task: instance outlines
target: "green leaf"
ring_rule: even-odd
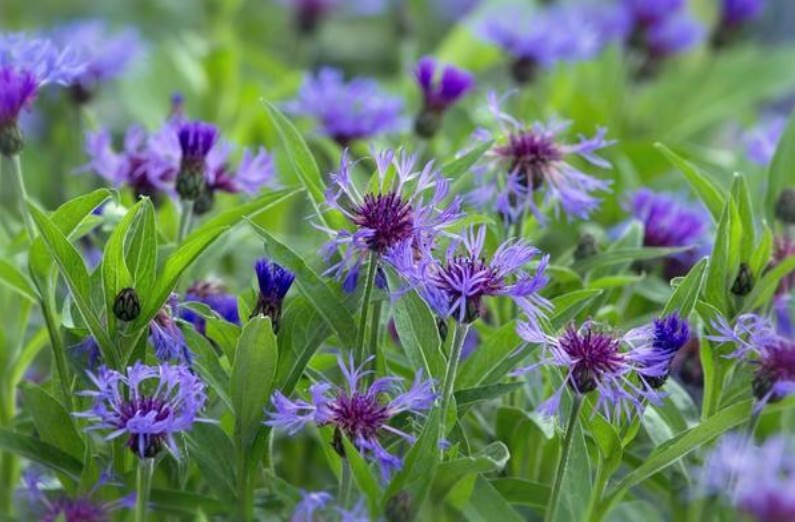
[[[462,184],[468,180],[463,175],[473,166],[474,166],[483,155],[492,146],[493,142],[489,141],[478,145],[465,154],[446,163],[441,168],[441,172],[442,176],[450,180],[453,184],[452,193],[457,193],[456,189],[460,188]]]
[[[426,375],[438,380],[443,377],[446,366],[445,359],[441,351],[441,343],[438,326],[433,314],[423,299],[416,292],[412,291],[404,294],[394,305],[393,317],[401,346],[413,368],[424,368]]]
[[[510,321],[484,338],[480,347],[461,363],[456,382],[456,388],[474,388],[481,384],[492,372],[496,368],[511,355],[522,342],[515,330],[516,326],[515,321]]]
[[[102,276],[109,333],[112,338],[116,334],[116,320],[113,308],[116,297],[122,289],[131,287],[133,282],[132,277],[126,263],[125,254],[125,242],[128,232],[135,221],[145,200],[140,200],[134,206],[130,208],[116,226],[108,239],[106,243],[102,260]],[[139,296],[145,299],[146,295],[139,292]]]
[[[5,260],[0,259],[0,283],[1,283],[21,296],[33,302],[37,302],[37,295],[35,290],[25,275],[9,262]]]
[[[291,164],[301,183],[308,193],[318,219],[324,220],[324,215],[321,210],[325,201],[325,185],[323,181],[317,164],[305,141],[299,132],[277,107],[266,101],[262,102],[280,138]]]
[[[214,498],[211,498],[204,494],[198,494],[181,490],[155,488],[151,490],[150,499],[153,505],[153,509],[160,512],[166,512],[178,514],[196,515],[198,511],[211,515],[216,514],[222,514],[228,509],[227,505]],[[197,517],[192,520],[199,520]]]
[[[661,315],[665,316],[674,312],[678,312],[682,318],[686,318],[691,314],[695,306],[701,291],[704,281],[704,274],[708,263],[708,259],[704,258],[691,268],[687,275],[679,284],[666,304]]]
[[[196,369],[202,378],[215,392],[221,401],[230,409],[234,408],[231,398],[228,392],[230,384],[230,376],[220,363],[219,358],[209,341],[192,327],[182,328],[183,334],[188,345],[194,353],[193,362],[192,364]]]
[[[603,289],[584,289],[582,290],[576,290],[556,297],[551,300],[553,307],[554,313],[550,318],[550,323],[553,330],[557,330],[561,328],[575,317],[590,301],[604,293]]]
[[[495,442],[486,446],[471,456],[463,457],[441,463],[438,468],[431,493],[432,498],[444,498],[451,489],[461,480],[469,475],[496,472],[502,470],[510,457],[510,453],[506,445],[501,442]]]
[[[264,412],[272,389],[276,369],[278,352],[275,335],[273,334],[270,317],[255,317],[244,326],[238,342],[231,378],[231,390],[230,394],[235,413],[235,437],[239,446],[245,448],[251,445],[262,424]]]
[[[279,334],[277,340],[279,344],[279,367],[277,371],[277,386],[285,395],[289,395],[294,389],[310,360],[323,341],[330,335],[331,330],[314,308],[303,296],[297,296],[291,300],[283,311],[280,321]]]
[[[699,171],[697,167],[672,151],[667,147],[660,143],[655,143],[655,147],[669,160],[672,165],[681,171],[696,194],[710,212],[713,218],[716,222],[720,219],[727,198],[717,184]]]
[[[150,199],[144,196],[141,212],[130,241],[126,259],[128,269],[131,273],[134,286],[140,296],[148,296],[151,288],[154,283],[156,273],[158,242],[154,208]]]
[[[660,247],[631,247],[627,248],[617,248],[603,253],[588,257],[574,263],[573,268],[578,271],[584,273],[596,269],[601,269],[630,262],[637,260],[645,260],[665,257],[685,251],[689,249],[688,247],[672,247],[668,248]]]
[[[35,427],[42,441],[51,445],[79,460],[83,458],[85,449],[84,444],[73,422],[73,418],[60,402],[55,399],[50,393],[34,383],[28,382],[24,386],[24,399],[27,409],[32,415]]]
[[[367,500],[368,509],[372,517],[377,516],[379,504],[381,499],[381,489],[377,478],[366,461],[361,455],[358,450],[351,442],[346,435],[342,437],[346,457],[350,465],[354,481]]]
[[[46,245],[69,288],[73,299],[82,317],[100,349],[104,358],[112,368],[118,368],[118,359],[115,347],[107,332],[93,308],[90,299],[89,277],[82,257],[57,226],[39,209],[33,204],[29,202],[28,207]]]
[[[771,258],[774,243],[772,231],[766,223],[763,223],[762,234],[758,245],[753,249],[748,262],[753,275],[759,276],[767,266]]]
[[[746,178],[739,173],[735,173],[731,188],[732,197],[737,207],[739,220],[742,230],[742,235],[739,251],[743,257],[740,261],[747,262],[754,249],[755,242],[755,232],[753,206],[749,187]]]
[[[216,423],[196,423],[186,435],[191,457],[204,477],[206,483],[221,498],[231,500],[235,498],[235,452],[233,443],[229,437]]]
[[[24,434],[14,432],[4,428],[0,428],[0,448],[8,452],[13,453],[43,465],[55,471],[63,473],[75,480],[79,480],[82,469],[81,461],[52,445]]]
[[[508,501],[513,504],[525,505],[533,507],[543,512],[545,510],[550,494],[550,488],[546,485],[518,478],[499,478],[491,480],[491,483],[500,494]]]
[[[491,522],[497,520],[501,522],[521,522],[524,520],[517,511],[513,509],[507,501],[491,483],[481,476],[476,479],[474,488],[470,497],[469,503],[464,507],[463,512],[467,520],[471,522]]]
[[[454,394],[457,408],[477,402],[496,398],[511,392],[524,385],[522,382],[512,382],[510,383],[498,383],[470,388],[457,390]]]
[[[773,222],[775,218],[775,204],[782,190],[786,188],[795,188],[795,112],[790,117],[786,128],[780,139],[768,171],[767,182],[767,192],[765,200],[765,209],[769,222]]]
[[[751,292],[746,298],[743,307],[745,311],[749,311],[764,307],[771,303],[773,297],[782,279],[786,277],[795,270],[795,256],[790,256],[779,262],[775,267],[766,272],[754,286]]]
[[[729,198],[719,220],[712,252],[710,256],[710,262],[704,288],[704,296],[706,301],[717,307],[722,313],[726,314],[728,310],[728,299],[729,277],[735,275],[729,271],[739,267],[730,267],[729,260],[731,240],[730,236],[733,225],[733,220],[735,209],[733,201]]]
[[[702,446],[722,434],[748,421],[751,412],[752,400],[747,400],[728,407],[702,422],[701,424],[678,435],[658,447],[635,469],[629,472],[608,494],[611,502],[617,500],[624,492],[674,463],[692,451]]]
[[[353,317],[345,306],[319,275],[315,272],[304,262],[303,258],[282,243],[278,241],[266,231],[260,227],[252,223],[254,229],[266,242],[265,247],[269,257],[279,264],[287,268],[296,275],[294,284],[302,295],[311,303],[331,328],[345,347],[352,347],[356,345],[356,328]]]

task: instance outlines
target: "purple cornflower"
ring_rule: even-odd
[[[420,59],[414,72],[417,81],[422,91],[423,99],[423,106],[415,121],[415,131],[418,135],[428,138],[434,135],[440,126],[443,113],[460,98],[474,87],[475,83],[474,77],[468,72],[450,65],[444,66],[437,79],[437,70],[440,66],[434,58],[427,56]]]
[[[477,319],[481,313],[481,304],[484,297],[501,295],[510,297],[527,317],[527,332],[533,331],[536,338],[544,338],[538,322],[552,305],[538,293],[548,281],[544,273],[549,259],[548,254],[542,257],[532,277],[522,268],[540,254],[539,250],[522,240],[507,241],[499,246],[489,261],[485,259],[483,250],[485,241],[486,229],[484,225],[476,232],[474,228],[469,229],[462,239],[456,239],[450,244],[444,262],[434,259],[426,248],[419,260],[414,259],[414,254],[408,248],[396,257],[397,267],[418,290],[438,315],[445,317],[451,317],[459,322],[468,323]],[[463,247],[463,254],[457,253],[459,246]]]
[[[31,502],[34,514],[40,522],[109,522],[113,511],[123,507],[131,507],[134,503],[134,496],[129,496],[109,502],[100,502],[93,499],[98,489],[109,480],[107,474],[103,473],[98,481],[87,494],[74,497],[69,497],[65,495],[52,496],[45,493],[40,487],[44,482],[45,477],[41,470],[35,467],[29,467],[22,475],[27,494]]]
[[[594,178],[572,166],[567,160],[576,156],[593,165],[603,168],[611,168],[610,163],[597,155],[596,151],[616,143],[605,139],[606,129],[600,128],[592,139],[580,136],[578,142],[571,144],[560,141],[558,136],[569,127],[570,122],[551,122],[545,125],[539,122],[528,125],[501,111],[495,93],[489,95],[489,104],[499,126],[498,131],[490,135],[486,132],[478,132],[481,139],[493,139],[496,143],[486,155],[496,179],[484,175],[480,181],[480,186],[470,197],[478,207],[495,200],[497,211],[511,224],[529,209],[541,221],[545,221],[533,197],[535,191],[543,191],[544,205],[554,205],[556,217],[561,206],[568,217],[586,219],[601,203],[593,192],[609,190],[610,181]]]
[[[686,0],[623,0],[623,4],[636,23],[642,26],[650,26],[665,20],[671,16],[680,12],[686,5]]]
[[[550,416],[554,415],[559,409],[562,393],[567,386],[575,393],[583,395],[595,390],[599,394],[596,405],[609,419],[618,416],[633,406],[640,411],[642,404],[642,398],[657,402],[659,393],[647,386],[638,386],[631,381],[630,376],[637,366],[636,358],[640,358],[644,363],[649,359],[621,348],[625,339],[598,328],[596,324],[589,321],[578,328],[571,324],[559,337],[548,337],[545,345],[545,354],[539,362],[514,371],[514,376],[534,371],[539,367],[549,365],[562,367],[566,374],[563,383],[552,396],[539,406],[539,411]],[[525,324],[520,324],[518,331],[521,337],[530,342],[538,342],[536,333]]]
[[[214,125],[199,121],[179,123],[177,134],[181,155],[179,170],[176,180],[176,189],[181,198],[188,200],[197,200],[206,186],[207,161],[208,155],[218,141],[219,133]]]
[[[731,432],[722,438],[708,456],[702,470],[700,482],[705,494],[723,496],[736,508],[758,522],[787,522],[795,519],[795,456],[792,440],[785,436],[774,436],[769,438],[760,445],[756,445],[746,436]]]
[[[622,4],[628,17],[631,30],[627,32],[629,46],[641,52],[645,56],[637,74],[644,76],[653,74],[661,60],[668,56],[682,52],[699,43],[703,38],[705,32],[703,26],[689,14],[684,0],[624,0]]]
[[[643,187],[632,194],[626,206],[634,218],[643,224],[643,245],[647,247],[689,247],[689,250],[665,258],[663,262],[663,276],[668,279],[686,274],[696,261],[701,252],[710,221],[707,213],[702,207],[692,204],[673,194],[653,191]]]
[[[728,357],[745,360],[756,366],[752,387],[754,395],[758,400],[757,408],[761,408],[769,402],[776,402],[787,396],[795,393],[795,342],[790,338],[778,332],[770,320],[755,314],[744,314],[737,317],[734,327],[730,326],[727,320],[721,317],[714,321],[712,326],[716,334],[706,338],[719,343],[733,343],[736,348]]]
[[[704,28],[698,21],[686,14],[681,14],[666,19],[647,28],[646,37],[646,44],[651,60],[655,60],[687,50],[700,42],[704,35]]]
[[[309,491],[302,491],[302,495],[301,499],[296,505],[293,513],[290,518],[290,522],[313,522],[316,520],[315,516],[316,512],[325,508],[333,499],[332,495],[324,491],[319,491],[315,492]]]
[[[674,313],[667,316],[657,318],[651,324],[631,330],[624,336],[624,340],[631,348],[628,356],[634,361],[637,372],[644,383],[652,388],[660,388],[666,381],[670,373],[673,359],[678,352],[688,341],[690,337],[690,330],[688,322],[675,313]]]
[[[222,284],[211,281],[195,281],[186,291],[183,303],[196,302],[205,304],[223,319],[231,323],[239,325],[240,321],[238,310],[237,296],[227,293]],[[206,335],[206,322],[203,316],[184,306],[180,306],[180,318],[194,325],[199,333]]]
[[[460,216],[460,199],[456,198],[445,206],[444,201],[448,195],[449,183],[434,166],[433,162],[429,162],[420,170],[415,170],[417,156],[402,151],[397,155],[391,150],[384,150],[374,156],[379,184],[377,189],[362,194],[353,182],[352,175],[353,164],[345,150],[338,172],[332,174],[326,197],[328,206],[343,213],[356,228],[352,231],[346,230],[335,230],[317,226],[333,237],[323,248],[324,256],[328,262],[342,246],[343,250],[341,260],[331,266],[326,273],[343,279],[343,288],[351,293],[356,287],[361,266],[371,252],[391,263],[394,253],[404,247],[416,250],[432,247],[436,237]]]
[[[539,68],[549,67],[559,62],[586,60],[596,55],[610,42],[622,37],[626,30],[623,11],[613,6],[587,5],[551,6],[538,10],[517,7],[501,10],[500,15],[489,19],[481,29],[482,36],[503,48],[514,59],[511,68],[514,79],[519,83],[526,83],[534,78]]]
[[[95,374],[87,372],[97,389],[84,391],[79,394],[93,398],[94,402],[90,410],[74,414],[93,422],[86,430],[111,430],[105,440],[111,440],[124,435],[128,437],[127,445],[139,458],[152,458],[165,446],[175,455],[179,454],[174,435],[180,432],[189,430],[206,402],[205,385],[187,366],[166,364],[151,367],[138,362],[123,373],[103,367]]]
[[[283,301],[295,278],[293,273],[281,266],[265,258],[261,258],[255,262],[255,270],[258,282],[259,292],[256,305],[250,317],[253,317],[260,314],[271,318],[274,333],[278,332],[279,323]]]
[[[113,33],[101,19],[91,19],[73,22],[62,25],[52,32],[52,36],[55,41],[74,52],[85,65],[82,71],[70,81],[71,93],[76,103],[83,103],[89,101],[100,85],[120,75],[124,70],[142,50],[142,44],[138,31],[130,27]]]
[[[265,412],[268,419],[264,424],[285,430],[292,436],[310,422],[320,426],[332,425],[351,440],[359,451],[378,462],[383,478],[387,479],[393,470],[400,468],[402,461],[399,457],[387,451],[382,444],[380,438],[389,434],[395,435],[412,444],[416,438],[388,424],[394,416],[407,412],[420,415],[432,407],[436,396],[433,390],[433,381],[423,378],[421,370],[416,373],[412,386],[406,391],[401,391],[402,379],[395,377],[383,377],[375,379],[369,386],[364,385],[364,377],[372,372],[363,370],[372,357],[357,369],[351,357],[347,366],[341,358],[337,361],[346,381],[346,388],[341,388],[326,382],[316,383],[310,387],[310,401],[300,399],[290,400],[277,390],[272,397],[273,412]],[[337,450],[342,452],[341,446],[337,445]]]
[[[744,133],[742,140],[745,146],[746,155],[749,160],[754,163],[763,166],[767,166],[772,160],[776,150],[779,141],[786,127],[787,119],[779,116],[774,116],[762,119],[759,123]]]
[[[176,296],[172,295],[168,303],[165,304],[150,323],[149,328],[149,339],[153,346],[156,357],[162,361],[176,360],[189,366],[192,361],[192,355],[190,350],[180,329],[173,318],[176,316]]]
[[[30,109],[40,88],[49,83],[67,84],[83,70],[84,65],[74,54],[62,51],[48,39],[31,37],[22,33],[0,34],[0,153],[9,156],[17,154],[21,151],[24,144],[23,138],[17,123],[21,111]]]
[[[403,106],[402,99],[386,94],[374,79],[359,77],[345,83],[342,72],[333,68],[325,67],[305,78],[296,99],[287,104],[286,108],[293,113],[314,118],[323,133],[333,139],[342,146],[347,146],[356,140],[368,139],[380,134],[395,131],[401,124],[400,118]]]

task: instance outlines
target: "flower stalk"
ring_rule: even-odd
[[[365,346],[365,335],[370,307],[370,301],[377,271],[378,257],[375,252],[371,252],[369,258],[368,269],[364,289],[359,327],[357,334],[357,341],[355,355],[355,361],[357,366],[362,364],[366,359]]]
[[[575,432],[583,400],[583,396],[577,392],[574,397],[561,450],[560,458],[556,473],[555,479],[545,516],[545,522],[555,522],[560,500],[561,487],[568,465],[574,433]]]
[[[146,522],[147,518],[147,508],[148,506],[155,461],[155,458],[139,458],[138,463],[136,482],[136,499],[134,517],[134,522]]]
[[[444,379],[441,403],[441,413],[442,419],[446,419],[446,413],[453,393],[457,370],[460,359],[464,341],[471,326],[471,323],[456,323],[456,326]],[[444,430],[443,434],[447,433],[447,427],[443,421]]]

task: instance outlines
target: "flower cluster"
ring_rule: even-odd
[[[600,199],[593,193],[608,190],[611,181],[594,178],[570,164],[568,160],[576,156],[597,167],[610,168],[610,164],[595,153],[615,142],[605,139],[606,129],[600,128],[593,138],[580,137],[577,143],[565,143],[558,138],[569,126],[571,122],[551,122],[547,124],[536,122],[530,125],[519,121],[501,110],[496,96],[493,92],[489,97],[489,107],[498,124],[498,129],[493,133],[482,131],[478,133],[478,138],[495,142],[486,156],[489,160],[486,171],[481,173],[478,180],[479,185],[470,195],[470,201],[479,208],[492,203],[509,224],[520,218],[529,210],[541,221],[546,221],[533,195],[537,192],[543,192],[543,205],[553,206],[557,216],[561,207],[569,218],[586,219],[599,207]]]
[[[395,131],[401,124],[402,100],[384,92],[375,80],[361,77],[346,82],[341,71],[326,67],[305,78],[296,99],[287,104],[286,108],[293,113],[310,117],[314,119],[322,133],[330,137],[342,146],[347,146],[357,140],[372,138],[380,134]]]
[[[538,362],[515,371],[515,376],[532,372],[543,366],[559,366],[565,371],[564,381],[554,394],[539,407],[539,411],[547,415],[553,415],[558,412],[563,391],[568,387],[576,394],[583,395],[596,390],[598,395],[596,406],[610,419],[625,413],[629,415],[630,407],[640,411],[644,400],[659,402],[660,393],[656,389],[663,385],[670,371],[672,359],[689,339],[689,328],[687,322],[675,314],[656,319],[653,323],[630,331],[623,336],[617,335],[589,321],[578,327],[569,325],[559,337],[548,337],[544,345],[545,354]],[[519,328],[520,335],[530,342],[538,342],[536,332],[524,325]],[[631,378],[635,373],[640,380],[640,386]]]
[[[731,433],[724,436],[709,454],[701,471],[700,483],[703,493],[725,498],[730,504],[759,522],[775,522],[795,519],[795,460],[791,438],[783,436],[775,436],[768,439],[760,445],[755,444],[745,436],[735,433]]]
[[[230,158],[232,151],[230,144],[221,138],[216,128],[208,123],[185,121],[178,110],[158,131],[150,134],[138,126],[132,126],[126,132],[122,149],[118,152],[113,146],[110,132],[104,129],[87,133],[85,150],[90,162],[81,169],[96,173],[117,186],[129,186],[137,196],[157,197],[162,192],[175,199],[178,195],[190,196],[194,203],[194,211],[200,214],[212,208],[215,191],[255,194],[262,187],[272,183],[274,176],[273,159],[262,146],[256,152],[246,149],[236,169],[232,168]]]
[[[350,439],[357,449],[377,461],[384,479],[401,466],[401,459],[385,449],[381,438],[392,434],[412,444],[415,438],[389,424],[390,420],[400,414],[406,412],[418,415],[430,409],[434,402],[433,382],[422,377],[421,371],[417,372],[413,383],[408,390],[400,392],[401,379],[396,377],[380,377],[367,386],[364,378],[372,372],[364,370],[364,365],[355,368],[352,358],[346,363],[340,358],[338,363],[347,384],[343,389],[325,381],[313,385],[310,389],[310,400],[297,399],[291,400],[278,391],[272,397],[273,412],[267,412],[267,425],[286,430],[290,434],[295,434],[310,422],[320,426],[330,425]],[[338,443],[337,450],[344,454],[344,449]]]
[[[74,414],[90,421],[89,430],[111,430],[106,439],[111,440],[121,436],[128,436],[127,444],[131,451],[140,458],[153,458],[165,446],[175,455],[180,454],[174,437],[177,433],[188,431],[196,420],[206,401],[205,387],[202,381],[184,365],[162,364],[158,366],[148,366],[138,362],[122,373],[102,366],[96,374],[87,372],[97,390],[86,390],[79,394],[92,398],[93,404],[89,410]]]
[[[371,252],[393,263],[398,252],[405,248],[417,251],[432,247],[437,236],[460,216],[460,198],[454,198],[450,204],[444,204],[450,185],[430,161],[420,170],[416,170],[417,156],[402,151],[397,154],[391,150],[384,150],[375,156],[378,184],[376,189],[361,193],[353,181],[354,165],[345,151],[338,171],[332,174],[326,197],[328,206],[343,213],[356,228],[352,230],[335,230],[317,225],[333,238],[323,249],[324,256],[328,262],[342,250],[340,260],[330,266],[326,273],[343,279],[343,286],[348,292],[355,289],[362,264]]]
[[[735,345],[735,349],[729,356],[747,361],[756,367],[752,387],[754,395],[758,400],[757,409],[770,402],[775,402],[795,392],[795,342],[790,338],[778,332],[770,320],[755,314],[743,314],[736,318],[733,328],[724,317],[717,318],[712,325],[715,333],[707,338],[720,343],[730,343]]]

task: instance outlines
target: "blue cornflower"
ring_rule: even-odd
[[[301,500],[297,503],[293,512],[290,518],[290,522],[312,522],[317,519],[315,517],[316,512],[324,509],[333,499],[332,495],[324,491],[302,491]]]
[[[730,343],[735,345],[735,350],[728,357],[745,360],[756,367],[752,384],[753,392],[758,401],[757,408],[761,408],[769,402],[776,402],[789,395],[795,394],[795,343],[791,337],[778,331],[769,319],[755,314],[738,315],[733,328],[723,316],[715,320],[712,325],[716,335],[707,336],[710,340],[721,343]]]
[[[87,19],[64,24],[51,32],[53,40],[74,52],[85,65],[82,71],[70,81],[72,98],[79,103],[88,102],[100,85],[120,75],[136,57],[142,53],[143,48],[139,32],[131,27],[113,33],[102,19]]]
[[[183,303],[196,302],[205,304],[222,318],[231,323],[239,325],[240,320],[236,295],[227,293],[224,287],[218,283],[210,281],[195,281],[186,291]],[[206,331],[206,321],[202,316],[186,307],[180,306],[180,318],[193,324],[197,331],[204,335]]]
[[[626,32],[629,36],[629,45],[641,51],[646,55],[640,70],[641,74],[653,73],[659,61],[668,56],[687,50],[700,42],[703,38],[705,31],[703,25],[691,16],[688,11],[685,0],[623,0],[623,4],[630,22],[631,31]]]
[[[592,193],[609,190],[610,181],[597,179],[574,167],[566,160],[577,156],[590,164],[603,168],[610,168],[610,163],[598,156],[596,152],[616,142],[605,139],[606,129],[600,127],[594,137],[588,138],[581,136],[578,142],[572,144],[561,142],[557,136],[569,128],[570,122],[552,122],[545,124],[538,122],[528,125],[501,111],[496,94],[490,93],[489,106],[499,126],[496,132],[478,131],[478,138],[492,140],[496,143],[486,155],[488,171],[478,179],[480,186],[470,195],[471,201],[479,207],[494,202],[498,212],[509,222],[513,222],[529,210],[541,221],[546,221],[533,198],[535,191],[543,191],[544,205],[553,205],[557,216],[560,206],[569,218],[587,219],[598,207],[601,201]]]
[[[544,354],[540,361],[529,366],[515,370],[513,375],[520,375],[535,371],[541,366],[559,366],[565,373],[563,384],[545,401],[539,407],[539,411],[546,415],[553,416],[558,412],[563,391],[568,387],[575,393],[582,395],[595,391],[598,395],[596,406],[608,418],[619,416],[633,407],[640,411],[643,398],[657,402],[660,395],[651,388],[634,384],[630,378],[637,366],[636,355],[623,348],[624,339],[598,327],[595,323],[588,321],[577,328],[573,325],[568,326],[559,337],[549,336],[544,344]],[[524,324],[520,324],[519,335],[529,342],[538,342],[535,332]]]
[[[156,357],[163,362],[174,360],[189,366],[192,362],[192,354],[180,329],[174,319],[177,315],[177,308],[176,295],[172,295],[169,300],[156,315],[149,325],[149,339],[153,346]]]
[[[643,382],[652,388],[659,388],[664,384],[670,374],[672,359],[687,342],[690,336],[690,329],[688,323],[676,313],[657,318],[650,324],[631,330],[624,335],[624,340],[631,348],[629,356],[635,364],[636,370]]]
[[[539,250],[522,240],[507,241],[499,246],[490,260],[486,260],[483,253],[486,230],[485,225],[476,231],[473,227],[460,239],[453,239],[442,262],[436,259],[424,248],[418,260],[412,251],[406,248],[394,256],[394,263],[440,316],[451,317],[460,323],[469,323],[480,317],[483,298],[489,296],[509,296],[527,317],[528,330],[535,330],[536,336],[543,337],[538,321],[552,305],[538,294],[547,282],[545,271],[550,256],[542,256],[533,276],[523,271],[523,267],[539,255]],[[458,253],[459,247],[463,247],[463,253]]]
[[[283,301],[295,278],[295,274],[267,258],[261,258],[255,262],[255,269],[259,290],[257,302],[250,317],[260,314],[271,318],[274,333],[278,332],[279,323]]]
[[[0,34],[0,154],[13,155],[20,152],[24,144],[23,138],[17,123],[21,111],[30,109],[40,88],[49,83],[67,84],[84,69],[84,64],[73,54],[60,49],[48,39],[31,37],[22,33]]]
[[[346,150],[343,154],[339,170],[332,174],[326,197],[328,206],[343,213],[354,226],[355,230],[336,230],[318,226],[333,238],[322,249],[327,262],[342,248],[341,259],[325,272],[343,279],[343,288],[350,292],[356,288],[359,272],[364,261],[371,252],[388,261],[392,261],[392,254],[404,246],[416,249],[432,246],[436,238],[443,230],[460,216],[460,198],[455,198],[448,204],[443,203],[449,192],[449,183],[434,166],[433,162],[429,162],[420,170],[415,170],[417,156],[402,151],[397,155],[391,150],[383,150],[375,158],[378,181],[377,189],[362,194],[352,180],[352,164]]]
[[[265,412],[268,419],[264,424],[285,430],[291,435],[296,433],[310,422],[320,426],[330,425],[346,435],[362,454],[377,461],[385,480],[402,465],[401,459],[384,448],[380,438],[389,434],[395,435],[412,444],[416,438],[388,424],[391,419],[404,412],[420,415],[432,407],[436,396],[433,390],[433,381],[423,378],[421,369],[417,372],[413,383],[407,391],[401,391],[402,379],[395,377],[383,377],[375,379],[370,385],[365,385],[363,378],[372,372],[363,370],[372,357],[357,369],[351,358],[347,364],[340,358],[338,363],[347,383],[344,389],[327,382],[316,383],[310,387],[310,400],[290,400],[277,390],[272,397],[273,412]]]
[[[720,23],[725,26],[736,27],[756,18],[761,14],[764,7],[764,0],[722,0],[721,7]]]
[[[475,82],[474,77],[468,72],[450,65],[444,66],[437,78],[437,71],[440,67],[436,60],[428,55],[419,60],[414,73],[423,95],[423,106],[415,121],[415,130],[421,137],[430,137],[434,135],[441,123],[442,114],[459,99],[474,88]]]
[[[612,5],[577,5],[552,6],[541,9],[520,8],[516,6],[501,10],[499,14],[487,20],[481,31],[484,38],[502,47],[513,58],[512,71],[514,79],[521,84],[534,79],[538,69],[549,67],[559,62],[586,60],[594,56],[612,41],[622,38],[626,30],[623,12]]]
[[[772,160],[781,137],[787,125],[787,119],[780,116],[771,116],[762,119],[744,134],[742,140],[745,146],[746,154],[747,158],[752,162],[761,166],[767,166]]]
[[[673,194],[653,191],[643,187],[632,194],[626,206],[628,211],[643,225],[643,245],[649,247],[691,247],[687,251],[667,257],[663,263],[663,275],[668,279],[686,274],[702,252],[705,242],[710,221],[708,213],[700,206],[692,204]]]
[[[647,28],[646,37],[646,45],[651,59],[658,59],[685,51],[702,41],[704,34],[704,28],[697,20],[684,13],[666,19]]]
[[[341,71],[326,67],[305,78],[296,98],[285,106],[289,111],[315,119],[321,131],[342,146],[347,146],[356,140],[372,138],[377,135],[394,131],[401,125],[402,99],[386,94],[374,79],[359,77],[346,82]]]
[[[175,439],[176,434],[190,429],[206,402],[205,384],[186,366],[166,364],[151,367],[138,362],[134,366],[128,367],[124,373],[101,367],[97,374],[86,372],[97,389],[82,391],[81,395],[90,397],[95,401],[89,410],[74,415],[91,421],[88,431],[111,430],[105,440],[111,440],[121,436],[128,436],[127,446],[140,458],[152,458],[165,446],[175,455],[179,454]]]
[[[699,476],[702,493],[719,496],[726,499],[735,508],[759,522],[783,522],[795,520],[795,450],[791,438],[779,435],[768,438],[759,446],[746,436],[736,433],[729,433],[722,438],[708,456]]]

